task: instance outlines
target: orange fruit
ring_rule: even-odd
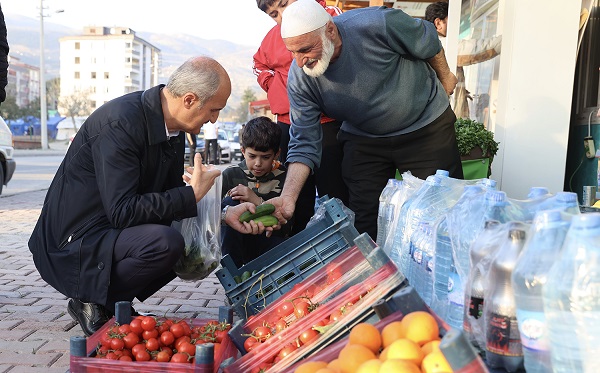
[[[394,341],[404,337],[404,332],[403,325],[401,321],[394,321],[384,327],[381,332],[382,338],[382,343],[384,348],[390,345]]]
[[[339,373],[340,371],[341,373],[341,368],[339,364],[339,359],[334,359],[329,363],[327,367],[330,369],[334,370]]]
[[[382,363],[379,359],[373,359],[367,361],[360,365],[356,371],[356,373],[378,373],[380,369],[380,367]]]
[[[423,359],[421,367],[423,373],[452,373],[453,371],[451,367],[445,358],[445,357],[441,351],[434,351],[429,354]]]
[[[402,320],[402,327],[406,338],[411,340],[421,345],[433,340],[439,339],[439,327],[434,317],[426,311],[417,311],[407,314]]]
[[[337,370],[332,369],[327,367],[323,368],[322,368],[316,371],[315,373],[339,373],[339,371]]]
[[[366,361],[376,358],[375,354],[368,348],[362,345],[358,344],[347,344],[340,352],[338,358],[339,362],[338,362],[341,369],[341,373],[355,373],[359,366]]]
[[[434,340],[424,344],[421,348],[423,351],[425,355],[427,355],[434,351],[438,352],[442,352],[441,351],[439,347],[440,343],[440,340]]]
[[[380,368],[379,373],[421,373],[420,369],[413,363],[401,360],[394,359],[390,359],[383,362]]]
[[[374,325],[367,323],[359,323],[352,328],[349,335],[348,344],[359,344],[364,346],[368,348],[375,353],[378,353],[380,349],[382,344],[382,340],[381,335],[379,331]]]
[[[383,349],[380,354],[379,357],[380,360],[383,361],[387,360],[387,354],[389,350],[389,347],[387,347]]]
[[[405,339],[400,339],[392,343],[388,348],[386,361],[396,359],[398,359],[414,363],[419,367],[424,357],[424,354],[419,345],[415,342],[409,339],[403,338]]]
[[[294,370],[294,373],[314,373],[318,371],[319,369],[327,367],[328,363],[327,362],[319,361],[310,361],[312,362],[307,362],[300,365]]]

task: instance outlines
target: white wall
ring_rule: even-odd
[[[512,198],[525,198],[531,186],[544,186],[554,193],[563,189],[575,66],[578,29],[581,1],[541,0],[500,0],[500,21],[502,25],[503,38],[500,68],[497,118],[494,130],[496,140],[500,142],[500,149],[492,165],[492,178],[498,181],[500,189],[504,191]]]

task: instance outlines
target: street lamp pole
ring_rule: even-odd
[[[45,0],[40,0],[40,113],[41,135],[41,146],[43,150],[48,149],[47,120],[47,112],[46,91],[44,51],[44,10],[43,1]]]

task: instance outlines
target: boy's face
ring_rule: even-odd
[[[259,177],[263,176],[267,174],[272,170],[273,166],[273,162],[279,155],[279,150],[276,154],[273,150],[269,150],[265,152],[259,151],[252,148],[246,148],[242,147],[241,151],[244,156],[247,166],[254,176]]]
[[[278,25],[281,25],[283,11],[287,8],[287,6],[295,2],[297,0],[276,0],[272,5],[268,7],[265,13],[271,17]]]

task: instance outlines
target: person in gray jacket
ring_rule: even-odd
[[[298,0],[287,7],[283,14],[281,32],[285,45],[295,58],[289,71],[288,94],[290,101],[291,137],[288,155],[288,174],[282,195],[272,201],[284,217],[291,217],[300,187],[313,168],[318,167],[321,156],[321,129],[319,118],[320,112],[343,121],[338,137],[344,148],[344,157],[341,165],[343,178],[349,189],[349,208],[356,213],[355,226],[359,232],[367,232],[372,238],[376,238],[379,196],[389,178],[394,178],[397,169],[401,172],[409,171],[417,177],[424,179],[439,169],[449,170],[451,177],[459,178],[463,176],[454,128],[455,116],[449,104],[449,95],[453,92],[457,79],[450,71],[435,28],[431,23],[411,17],[400,10],[383,7],[374,7],[352,10],[332,18],[313,0]]]

